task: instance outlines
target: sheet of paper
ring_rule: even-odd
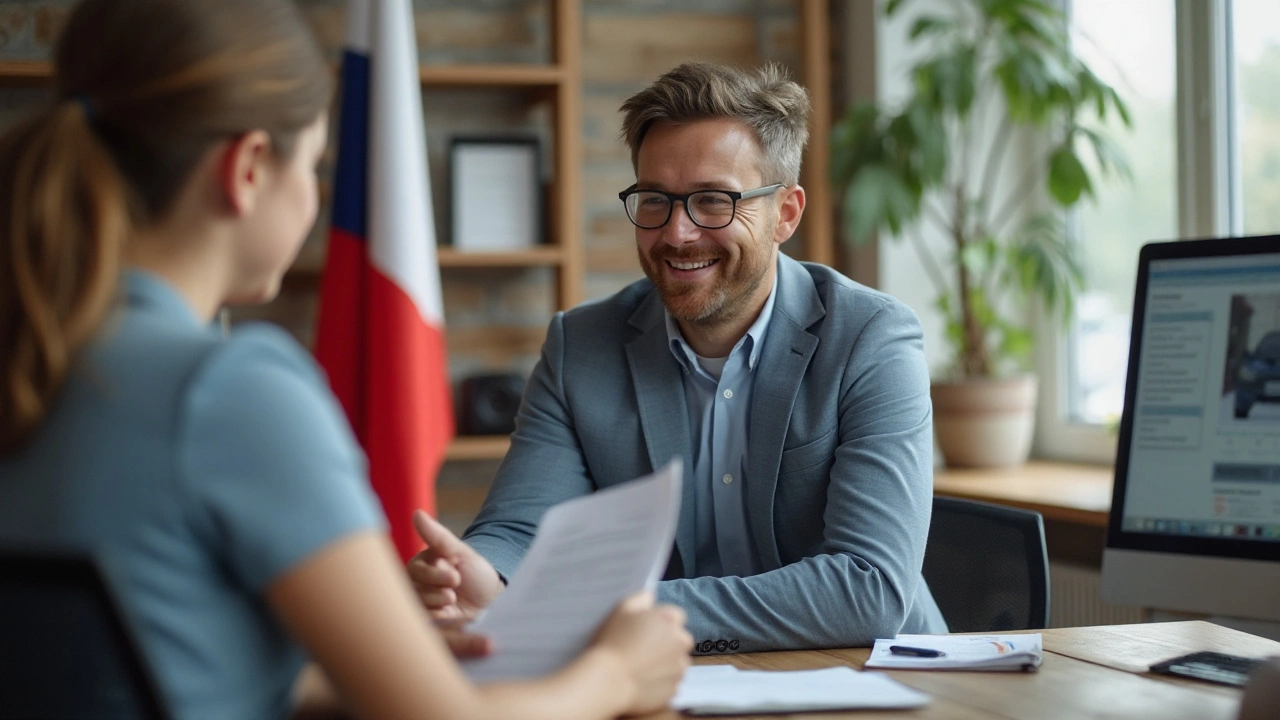
[[[896,709],[920,707],[929,703],[929,696],[895,681],[884,674],[859,672],[847,667],[785,672],[738,670],[730,665],[692,666],[686,673],[671,704],[672,709],[693,714],[733,714],[855,709]]]
[[[893,639],[877,639],[865,667],[870,668],[960,670],[1034,670],[1042,663],[1042,637],[1040,633],[1002,635],[899,635]],[[922,657],[892,653],[890,647],[895,645],[929,649],[944,653],[939,657]]]
[[[643,589],[654,589],[669,559],[679,515],[682,471],[678,458],[652,475],[559,504],[545,514],[532,545],[502,594],[469,629],[491,637],[495,649],[490,657],[463,662],[464,671],[476,682],[531,678],[558,671],[581,652],[620,600]]]

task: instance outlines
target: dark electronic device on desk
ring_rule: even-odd
[[[1263,660],[1209,651],[1201,651],[1177,657],[1154,664],[1149,667],[1151,672],[1191,678],[1217,683],[1241,687],[1245,685],[1251,672],[1263,663]]]

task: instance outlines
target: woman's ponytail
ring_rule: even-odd
[[[0,137],[0,400],[0,455],[24,444],[48,412],[64,382],[75,354],[94,334],[114,302],[123,246],[131,227],[129,193],[107,150],[95,135],[87,99],[65,99],[48,112],[18,124]]]

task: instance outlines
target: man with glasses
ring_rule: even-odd
[[[426,606],[439,618],[469,617],[494,599],[530,544],[542,513],[556,503],[644,475],[676,456],[684,458],[685,490],[675,547],[657,598],[684,607],[700,653],[865,645],[900,632],[947,631],[921,574],[932,496],[932,435],[929,385],[918,321],[909,308],[826,267],[792,260],[778,251],[802,219],[806,194],[798,182],[809,109],[807,93],[775,66],[753,71],[689,63],[673,70],[623,104],[623,129],[638,180],[618,196],[635,229],[639,260],[647,278],[605,299],[556,315],[523,400],[511,446],[477,519],[460,542],[433,522],[419,518],[429,548],[409,565]]]

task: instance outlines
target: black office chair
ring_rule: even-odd
[[[935,497],[923,569],[923,574],[951,632],[981,632],[1040,629],[1047,627],[1049,614],[1049,579],[1043,520],[1038,512],[955,498]]]
[[[83,716],[86,707],[92,707],[94,717],[160,720],[170,717],[156,683],[145,662],[124,613],[94,561],[85,555],[19,550],[0,550],[0,718],[62,718]]]

